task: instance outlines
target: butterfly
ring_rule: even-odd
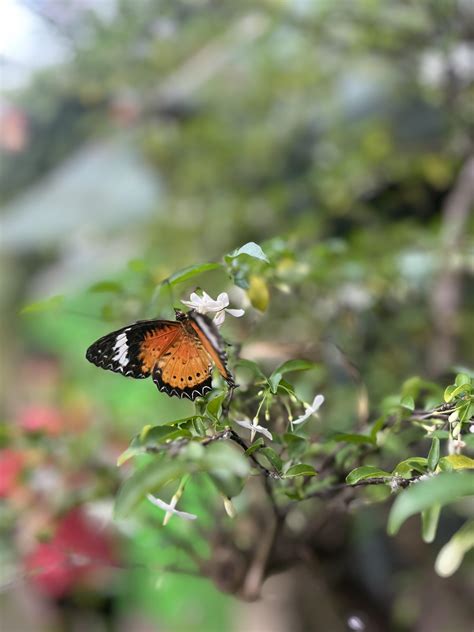
[[[192,400],[204,395],[212,389],[212,368],[216,367],[231,389],[235,387],[234,379],[227,366],[227,358],[224,348],[224,342],[213,322],[206,316],[193,310],[186,313],[175,309],[176,320],[148,320],[140,321],[108,334],[95,342],[87,349],[86,359],[99,367],[139,379],[151,376],[159,390],[171,396],[186,397]]]

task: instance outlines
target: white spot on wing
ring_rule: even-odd
[[[128,347],[127,336],[125,331],[117,336],[113,350],[117,352],[115,354],[112,358],[113,361],[116,362],[123,367],[127,366],[129,362],[128,351]]]

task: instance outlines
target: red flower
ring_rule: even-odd
[[[61,414],[55,407],[35,405],[24,409],[20,415],[20,425],[26,432],[43,432],[50,435],[58,435],[62,430],[64,425],[64,421]]]
[[[81,507],[76,507],[62,518],[51,541],[46,544],[42,543],[26,558],[25,563],[29,575],[40,591],[52,597],[58,597],[67,593],[72,589],[81,584],[88,583],[96,571],[109,567],[114,564],[114,557],[110,535],[104,531],[98,531],[94,521],[87,517]]]
[[[73,566],[69,563],[67,554],[59,549],[53,541],[48,543],[40,543],[35,550],[26,557],[25,562],[26,569],[32,580],[42,592],[46,593],[49,597],[59,597],[67,593],[74,583],[75,579]]]
[[[24,465],[24,455],[20,452],[9,449],[0,450],[0,498],[8,497],[17,485],[19,477]]]

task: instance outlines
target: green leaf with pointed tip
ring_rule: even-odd
[[[60,295],[57,295],[41,301],[35,302],[25,306],[20,310],[20,314],[24,314],[40,312],[52,310],[59,308],[62,304],[64,300],[64,296]]]
[[[203,273],[213,270],[217,269],[222,268],[222,264],[217,262],[208,262],[210,263],[199,264],[187,267],[180,270],[175,273],[162,282],[162,284],[168,284],[173,285],[187,281]]]
[[[369,465],[365,466],[359,467],[351,471],[346,477],[346,482],[349,484],[354,484],[362,480],[373,478],[377,478],[384,477],[391,478],[391,474],[374,466]]]
[[[272,393],[275,394],[277,391],[278,386],[284,374],[290,372],[295,371],[299,371],[308,370],[314,368],[315,364],[309,361],[296,359],[287,361],[275,369],[269,378],[269,381]]]
[[[283,465],[282,461],[278,454],[271,448],[265,447],[260,450],[259,454],[263,454],[274,469],[280,474]]]
[[[313,466],[308,464],[298,464],[289,468],[285,474],[284,474],[283,478],[290,478],[300,476],[313,476],[317,475],[317,472]]]
[[[440,456],[440,441],[438,437],[433,438],[427,461],[429,471],[434,471],[438,463]]]
[[[412,484],[398,495],[390,511],[387,529],[390,535],[396,534],[404,522],[411,516],[437,504],[443,506],[456,501],[465,496],[474,495],[474,474],[462,472],[443,472],[429,479]]]
[[[458,373],[455,379],[455,385],[457,386],[470,385],[471,383],[471,379],[469,375],[465,373]]]
[[[269,259],[265,254],[260,246],[254,242],[249,242],[225,256],[225,259],[232,259],[238,257],[242,255],[247,255],[254,258],[270,263]]]

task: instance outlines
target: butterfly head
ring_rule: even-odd
[[[186,316],[187,316],[186,313],[176,308],[174,309],[175,313],[175,317],[177,321],[181,321],[185,320]]]

